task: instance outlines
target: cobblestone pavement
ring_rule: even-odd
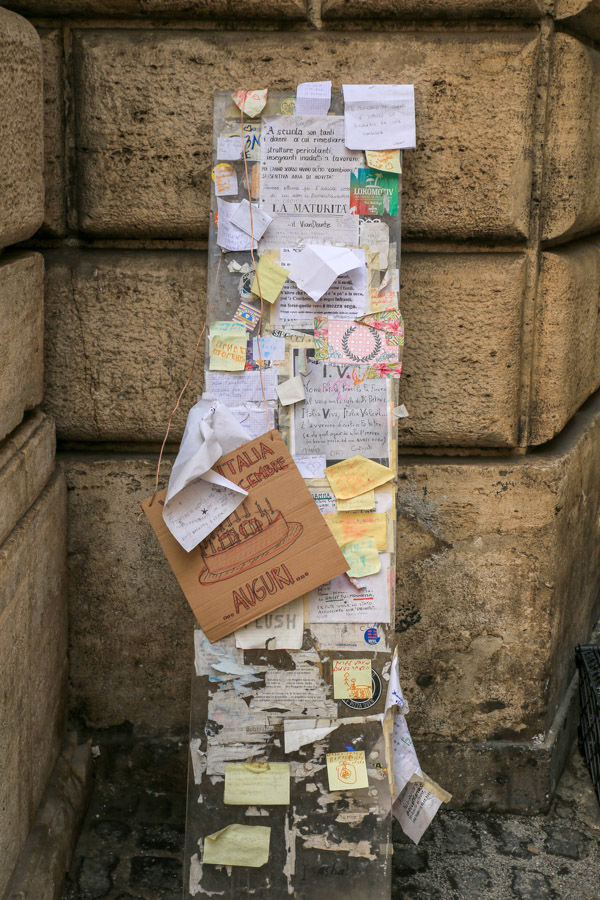
[[[417,848],[405,839],[398,828],[395,837],[393,898],[460,900],[471,898],[497,898],[595,900],[600,897],[600,809],[585,765],[575,747],[549,815],[530,817],[441,811]],[[96,785],[61,900],[142,900],[181,900],[181,874],[185,813],[186,747],[184,742],[132,744],[121,735],[98,736],[101,754],[96,761]]]

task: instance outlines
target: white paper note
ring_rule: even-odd
[[[288,278],[280,292],[279,301],[274,310],[275,321],[281,323],[293,323],[293,326],[314,329],[314,316],[323,316],[333,319],[349,320],[364,315],[367,311],[367,289],[368,275],[366,266],[362,266],[337,277],[325,294],[315,303]],[[280,264],[289,270],[302,250],[298,248],[281,249]]]
[[[252,343],[252,348],[254,362],[262,361],[283,362],[285,358],[285,339],[268,335],[265,335],[258,338],[253,338]],[[259,344],[260,346],[260,354],[259,351]]]
[[[263,400],[262,393],[263,388],[267,400],[277,400],[276,390],[278,375],[278,367],[274,366],[261,372],[257,370],[234,373],[225,373],[209,371],[205,371],[205,389],[202,397],[211,399],[218,398],[227,406],[232,406],[248,401],[257,402]],[[261,373],[262,375],[262,389],[261,386]]]
[[[250,402],[234,406],[228,406],[229,410],[236,419],[249,434],[251,439],[261,436],[274,428],[274,410],[270,408],[265,409],[264,401],[254,403]]]
[[[404,833],[417,845],[421,838],[435,816],[442,802],[448,802],[452,796],[430,779],[423,773],[421,781],[415,777],[415,781],[409,782],[400,796],[393,805],[392,810],[395,817],[399,822]]]
[[[237,448],[249,439],[248,433],[220,401],[199,400],[190,410],[180,448],[172,469],[163,510],[163,518],[170,531],[183,548],[188,552],[194,548],[239,506],[247,492],[232,482],[212,470],[214,463],[223,455]]]
[[[305,393],[302,378],[299,374],[276,386],[280,402],[282,406],[287,406],[304,400],[306,396]]]
[[[376,264],[379,270],[385,269],[388,265],[389,243],[389,226],[380,220],[371,219],[361,220],[360,233],[360,245],[363,247],[368,247],[371,253],[376,253]]]
[[[294,455],[293,458],[303,478],[325,478],[326,457],[322,455]]]
[[[272,221],[272,217],[258,207],[257,203],[252,203],[252,223],[250,220],[250,205],[247,199],[242,199],[231,219],[232,224],[250,236],[253,234],[255,240],[259,241]]]
[[[331,101],[331,91],[332,85],[331,81],[323,81],[319,82],[312,82],[300,83],[297,87],[295,113],[297,115],[325,115],[328,113]]]
[[[256,249],[258,245],[256,239],[253,244],[250,237],[233,223],[233,217],[240,207],[241,203],[235,203],[226,201],[217,197],[218,211],[218,217],[217,240],[218,245],[225,250],[232,251],[244,251],[252,249]]]
[[[218,138],[217,147],[217,157],[219,161],[223,160],[227,161],[234,160],[238,160],[242,158],[242,151],[243,145],[241,136],[222,136]]]
[[[303,606],[303,600],[300,598],[287,604],[270,614],[266,615],[235,631],[236,647],[240,649],[266,649],[270,650],[283,649],[298,649],[302,648],[304,629]]]
[[[381,150],[416,147],[414,85],[383,85],[379,84],[357,85],[342,85],[344,100],[345,146],[355,150]]]
[[[408,411],[405,405],[401,403],[401,405],[393,409],[393,413],[396,418],[407,418],[409,415]]]
[[[381,623],[389,623],[391,619],[389,579],[389,555],[381,553],[380,558],[383,566],[377,574],[360,579],[361,590],[357,591],[345,574],[338,577],[320,586],[309,593],[311,623],[368,623],[374,621]]]
[[[365,251],[325,245],[308,245],[295,258],[290,271],[289,278],[293,282],[316,303],[326,293],[338,276],[353,270],[365,267]]]

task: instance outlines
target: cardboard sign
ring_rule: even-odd
[[[151,507],[149,497],[142,505],[195,616],[210,641],[214,641],[315,588],[346,571],[348,564],[310,494],[279,432],[272,430],[220,458],[213,469],[247,490],[249,495],[238,508],[193,550],[187,553],[171,535],[162,518],[163,492],[159,493]]]

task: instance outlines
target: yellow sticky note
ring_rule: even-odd
[[[204,844],[202,864],[260,867],[268,861],[271,828],[266,826],[252,826],[237,824],[232,824],[215,833],[208,835],[204,838]]]
[[[325,513],[324,517],[338,544],[342,548],[348,544],[368,537],[372,537],[379,552],[387,552],[387,517],[385,513],[350,512],[339,512],[337,513]]]
[[[263,254],[259,260],[255,276],[252,282],[251,289],[252,293],[258,296],[262,293],[263,299],[273,304],[277,299],[283,286],[289,275],[289,271],[275,262],[269,255]]]
[[[329,789],[333,791],[368,788],[369,784],[364,751],[344,751],[335,753],[326,754]]]
[[[228,805],[290,805],[290,763],[262,762],[254,763],[225,763],[225,774],[224,803]]]
[[[325,469],[325,473],[331,487],[337,499],[346,500],[364,493],[393,479],[394,473],[390,468],[379,464],[362,456],[358,455],[342,461]]]
[[[211,327],[209,342],[210,346],[210,370],[239,371],[245,368],[247,348],[247,333],[244,325],[232,322],[216,322]]]
[[[363,700],[372,698],[371,659],[347,659],[333,659],[333,677],[334,699],[344,699]]]
[[[345,500],[337,500],[337,508],[339,512],[356,511],[373,511],[375,508],[375,494],[373,489],[355,497]]]
[[[360,578],[375,574],[379,572],[381,568],[381,562],[375,541],[372,537],[368,537],[348,544],[343,547],[342,551],[350,567],[346,574],[351,578]]]
[[[372,151],[366,150],[366,160],[369,167],[388,172],[393,172],[401,174],[402,170],[401,165],[400,151],[397,149],[395,150]]]

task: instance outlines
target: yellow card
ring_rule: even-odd
[[[362,456],[358,455],[342,461],[325,469],[326,476],[335,495],[338,500],[346,500],[357,496],[375,488],[393,479],[394,473],[389,467],[383,466]]]
[[[343,699],[364,700],[372,698],[371,659],[333,659],[333,677],[334,699]]]
[[[381,568],[381,562],[375,541],[372,537],[368,537],[361,540],[350,543],[343,547],[342,551],[350,567],[346,573],[349,578],[360,578],[375,574],[379,572]]]
[[[215,833],[208,835],[204,838],[204,843],[202,864],[260,867],[268,861],[271,828],[266,826],[252,826],[237,824],[232,824]]]
[[[337,510],[341,512],[356,511],[375,511],[375,496],[374,489],[347,500],[337,500]]]
[[[368,788],[369,784],[364,751],[345,751],[326,754],[329,786],[330,791],[347,790],[351,789]]]
[[[369,167],[388,172],[402,173],[400,152],[397,148],[396,150],[371,151],[369,150],[365,151],[367,164]]]
[[[255,763],[225,763],[225,774],[224,803],[228,805],[290,805],[290,763],[257,762]]]
[[[245,369],[247,347],[247,333],[244,325],[232,322],[216,322],[211,327],[209,342],[210,348],[210,370],[240,371]]]
[[[276,301],[289,274],[289,271],[274,261],[271,256],[265,253],[260,257],[255,276],[252,282],[251,289],[252,293],[258,296],[262,293],[263,299],[271,303]]]
[[[383,513],[349,512],[339,512],[337,513],[325,513],[324,517],[337,542],[340,547],[368,537],[372,537],[379,552],[387,552],[387,515]]]

